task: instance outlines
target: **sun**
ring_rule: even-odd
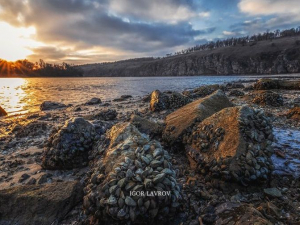
[[[0,22],[0,28],[1,32],[0,39],[0,58],[4,59],[8,61],[15,61],[19,59],[24,59],[29,55],[33,52],[29,49],[39,45],[38,42],[34,41],[32,37],[36,32],[36,31],[34,27],[22,28],[17,28],[10,25],[4,22]]]

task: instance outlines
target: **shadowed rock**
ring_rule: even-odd
[[[210,116],[224,108],[233,106],[233,105],[222,91],[218,90],[205,98],[197,100],[193,102],[188,104],[181,108],[168,115],[166,119],[166,127],[163,133],[163,138],[167,143],[172,144],[177,141],[181,141],[183,134],[193,127],[195,123],[199,122]]]
[[[97,154],[102,153],[102,157],[95,161],[92,170],[92,174],[88,182],[84,199],[84,209],[86,214],[90,216],[93,221],[97,221],[108,222],[105,224],[111,224],[114,219],[125,224],[131,222],[139,223],[148,223],[152,222],[156,219],[160,221],[168,221],[174,214],[181,198],[180,188],[176,180],[176,174],[172,167],[170,154],[164,150],[159,142],[150,140],[148,136],[139,132],[138,129],[129,123],[119,123],[110,130],[107,134],[106,140],[99,142]],[[168,191],[169,195],[155,196],[150,196],[146,195],[147,190],[150,194],[153,191]],[[130,194],[131,191],[144,192],[146,196],[135,196]]]
[[[56,133],[55,133],[50,137],[43,153],[42,166],[45,169],[72,169],[78,167],[82,167],[87,165],[88,155],[89,150],[91,150],[94,141],[96,137],[95,129],[93,125],[82,118],[74,118],[67,121],[63,127]]]
[[[137,115],[132,115],[131,118],[130,122],[142,133],[144,133],[150,135],[151,137],[159,135],[162,133],[163,127],[157,123],[151,121],[147,119],[141,117]]]
[[[104,110],[100,110],[100,111],[95,113],[94,115],[90,115],[85,117],[87,119],[94,119],[107,121],[111,121],[116,119],[118,114],[116,110],[112,109],[102,109]]]
[[[246,106],[234,107],[224,109],[208,118],[193,128],[193,132],[185,135],[184,139],[188,156],[195,161],[198,165],[197,169],[203,173],[211,173],[217,176],[222,176],[228,179],[232,179],[246,183],[256,180],[263,180],[267,179],[273,167],[272,162],[270,157],[273,152],[271,145],[273,140],[272,127],[270,119],[260,110],[254,110]]]
[[[93,105],[100,104],[102,102],[100,98],[93,97],[95,98],[93,98],[84,104],[89,105]]]
[[[7,113],[0,105],[0,117],[8,115],[7,114]]]
[[[295,107],[291,109],[286,113],[287,118],[291,119],[298,120],[300,121],[300,107]]]
[[[184,95],[191,98],[196,98],[205,97],[211,94],[217,90],[221,88],[220,87],[218,84],[213,84],[215,85],[205,85],[192,90],[193,91],[184,91],[183,94]]]
[[[69,182],[63,182],[41,185],[25,185],[7,189],[0,191],[0,224],[14,224],[23,225],[32,224],[47,225],[58,224],[71,210],[74,207],[82,200],[83,194],[82,187],[79,182],[73,181]]]
[[[68,107],[65,104],[56,102],[48,101],[43,102],[40,106],[40,109],[41,111],[50,110],[58,109]]]

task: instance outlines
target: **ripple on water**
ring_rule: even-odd
[[[285,158],[280,157],[275,154],[272,156],[272,160],[274,164],[275,168],[275,169],[274,173],[279,174],[283,174],[292,175],[298,177],[300,176],[300,130],[295,129],[279,128],[274,128],[274,135],[276,139],[276,140],[274,144],[274,150],[277,151],[279,150],[284,153],[285,157]]]

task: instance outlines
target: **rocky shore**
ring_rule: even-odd
[[[174,225],[237,224],[300,224],[300,144],[299,140],[300,128],[300,80],[289,80],[262,79],[256,82],[238,82],[219,85],[204,86],[181,93],[155,90],[148,95],[134,98],[126,95],[112,101],[107,102],[94,98],[84,104],[71,106],[60,103],[47,101],[40,106],[41,112],[10,116],[0,107],[0,225],[16,224],[20,225],[35,224],[85,225],[100,224],[170,224]]]

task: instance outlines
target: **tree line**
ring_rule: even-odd
[[[76,77],[83,76],[83,71],[79,68],[64,62],[60,64],[54,64],[46,63],[44,60],[40,59],[39,62],[34,62],[36,63],[31,62],[26,59],[22,60],[18,60],[14,62],[10,62],[2,59],[0,59],[0,76],[21,76],[44,77]]]
[[[268,31],[250,36],[241,37],[235,38],[230,38],[222,40],[212,41],[205,44],[199,45],[185,49],[182,50],[174,53],[166,54],[166,57],[171,57],[169,56],[184,54],[193,52],[197,51],[210,50],[218,48],[225,47],[240,45],[244,46],[248,44],[253,45],[260,41],[271,40],[279,38],[296,36],[300,36],[300,25],[299,27],[283,30],[282,31],[278,29],[272,32]]]

